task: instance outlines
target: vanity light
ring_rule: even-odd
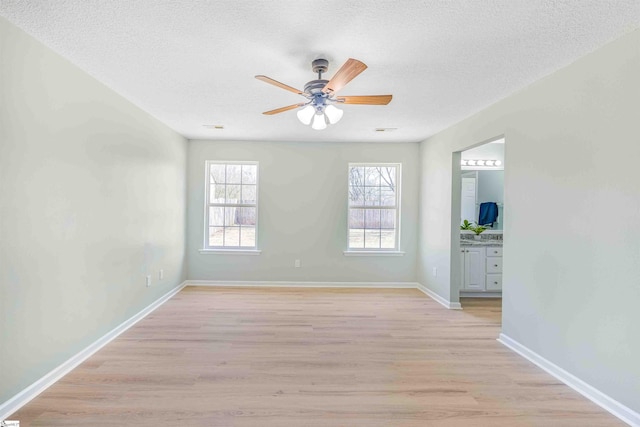
[[[493,167],[497,167],[502,166],[503,162],[499,160],[461,160],[461,166],[466,166]]]

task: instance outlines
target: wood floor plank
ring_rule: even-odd
[[[496,341],[500,329],[501,313],[500,300],[482,299],[463,301],[464,311],[450,311],[413,289],[186,288],[9,418],[21,420],[21,426],[232,426],[236,427],[337,426],[397,427],[518,426],[624,426],[620,421]]]

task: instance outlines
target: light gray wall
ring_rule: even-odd
[[[640,215],[640,190],[633,172],[640,155],[640,30],[636,30],[540,81],[422,143],[421,148],[422,177],[418,279],[441,296],[457,300],[457,289],[449,287],[449,274],[433,278],[429,273],[434,265],[455,275],[458,265],[449,261],[458,259],[458,241],[452,238],[451,208],[459,209],[459,196],[451,192],[451,183],[460,180],[452,171],[457,152],[502,134],[506,136],[505,155],[505,209],[503,295],[503,333],[634,410],[640,410],[640,341],[637,330],[640,319],[640,228],[636,226]],[[538,226],[531,226],[552,215],[554,221]]]
[[[375,143],[216,142],[210,141],[189,141],[188,192],[188,256],[189,280],[295,281],[376,281],[415,281],[418,195],[418,143],[389,144]],[[242,160],[259,162],[259,214],[258,245],[262,252],[260,256],[225,255],[207,255],[198,253],[203,245],[205,160]],[[347,246],[347,174],[349,162],[402,162],[401,250],[407,251],[403,257],[344,257],[343,252]],[[301,268],[294,268],[294,259],[301,259]]]
[[[5,401],[180,283],[185,279],[184,254],[186,210],[186,140],[0,17],[0,403]],[[153,287],[145,287],[146,274],[154,275]],[[164,268],[165,278],[161,283],[156,280],[159,268]]]

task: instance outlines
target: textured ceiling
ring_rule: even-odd
[[[520,89],[640,25],[640,0],[421,0],[316,1],[302,0],[223,0],[0,0],[0,14],[184,136],[197,139],[314,141],[420,141]],[[343,121],[321,132],[299,123],[294,110],[270,117],[260,112],[299,102],[305,98],[253,79],[260,73],[300,89],[315,76],[310,69],[310,60],[320,56],[330,59],[329,78],[349,56],[363,61],[370,67],[341,91],[339,95],[394,94],[389,106],[345,105]],[[225,130],[206,129],[203,124],[222,124]],[[392,132],[374,132],[377,127],[398,128]]]

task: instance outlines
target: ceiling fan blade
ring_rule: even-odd
[[[273,85],[289,91],[298,94],[303,95],[303,92],[297,89],[282,83],[263,75],[256,75],[255,78],[262,81]]]
[[[265,115],[272,115],[291,110],[305,105],[305,103],[297,103],[299,104],[295,104],[264,112],[262,113]]]
[[[332,94],[336,93],[357,76],[364,71],[367,67],[365,64],[358,60],[351,58],[349,58],[325,86],[322,91],[331,95]]]
[[[371,96],[342,96],[335,98],[339,103],[348,104],[371,105],[387,105],[392,99],[392,95],[373,95]]]

